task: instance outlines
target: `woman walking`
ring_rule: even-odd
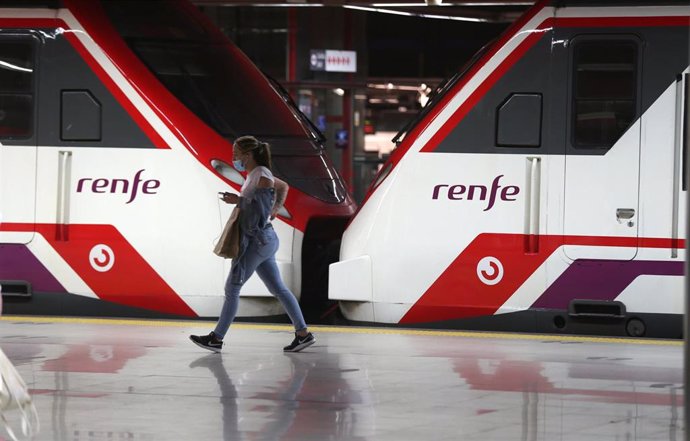
[[[286,183],[274,177],[271,170],[270,144],[258,140],[252,136],[244,136],[235,140],[233,147],[233,166],[240,171],[247,171],[247,177],[239,194],[223,193],[223,201],[230,204],[240,204],[240,244],[238,256],[233,259],[231,269],[225,285],[225,300],[219,319],[214,330],[207,335],[199,336],[191,335],[190,339],[200,347],[216,352],[221,352],[224,338],[237,313],[239,302],[239,293],[244,283],[255,271],[269,290],[283,305],[295,328],[295,337],[291,344],[283,348],[287,352],[298,352],[315,343],[315,337],[309,332],[298,303],[295,297],[282,281],[275,259],[275,254],[279,245],[278,237],[270,223],[285,200],[288,188]]]

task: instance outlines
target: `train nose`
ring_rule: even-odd
[[[329,282],[328,286],[329,300],[347,301],[370,302],[373,300],[372,280],[372,264],[370,256],[366,255],[350,259],[333,263],[329,267]]]
[[[375,322],[377,318],[375,314],[375,304],[373,300],[373,285],[372,262],[370,256],[365,255],[333,263],[329,266],[328,292],[329,301],[337,301],[342,314],[346,319],[364,322]]]

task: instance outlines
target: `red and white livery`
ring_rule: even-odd
[[[284,282],[304,301],[309,282],[302,275],[302,258],[318,254],[319,241],[338,239],[347,218],[354,212],[354,205],[325,153],[320,135],[277,85],[268,79],[192,5],[184,1],[65,0],[61,1],[18,1],[16,9],[5,5],[0,10],[0,277],[6,313],[102,314],[133,315],[216,316],[222,304],[224,283],[230,264],[211,252],[231,208],[218,199],[218,191],[238,192],[244,177],[232,167],[232,140],[247,133],[272,144],[275,174],[292,186],[285,207],[273,223],[282,244],[276,256]],[[242,294],[239,316],[266,316],[283,312],[259,280],[250,279]]]
[[[688,149],[688,54],[690,5],[676,1],[632,2],[541,0],[448,83],[443,85],[384,166],[343,236],[339,262],[330,265],[329,298],[340,301],[342,313],[350,320],[408,325],[555,332],[596,332],[637,335],[681,336],[686,207],[686,171],[682,165]]]

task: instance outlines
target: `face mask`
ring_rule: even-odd
[[[233,160],[233,165],[235,169],[241,172],[246,170],[244,163],[240,160]]]

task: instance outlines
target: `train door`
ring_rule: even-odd
[[[0,242],[11,243],[27,243],[32,241],[35,218],[36,177],[36,156],[37,152],[36,135],[37,121],[35,116],[36,64],[37,53],[40,49],[39,38],[29,32],[14,31],[0,33],[0,222],[22,224],[19,231],[0,233]]]
[[[637,252],[640,163],[640,123],[641,45],[637,37],[623,35],[578,35],[577,29],[567,29],[568,34],[557,37],[558,41],[568,41],[567,62],[562,64],[568,68],[567,79],[568,94],[566,118],[564,205],[564,252],[568,259],[599,259],[632,260]]]
[[[222,263],[210,252],[213,244],[208,236],[219,229],[216,187],[209,185],[205,168],[169,147],[150,122],[130,100],[137,96],[129,89],[119,87],[127,82],[119,76],[128,74],[128,64],[117,70],[91,41],[57,29],[48,31],[41,58],[40,98],[38,112],[41,125],[38,136],[36,216],[36,230],[69,265],[55,266],[66,291],[84,297],[94,297],[117,304],[185,316],[194,314],[181,295],[218,293]],[[91,308],[93,302],[83,302],[75,307]]]

